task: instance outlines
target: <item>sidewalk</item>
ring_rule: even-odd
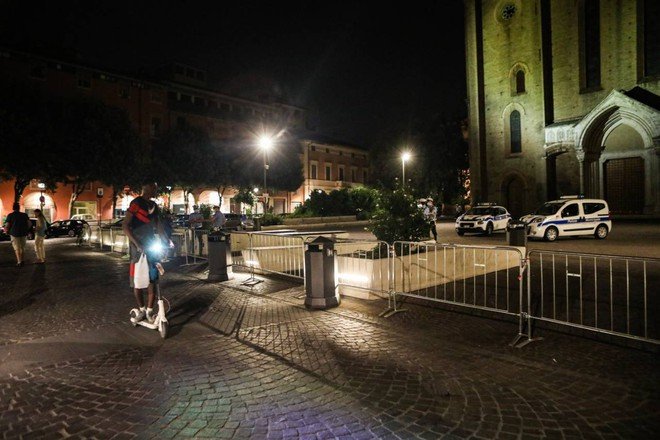
[[[162,342],[156,332],[130,326],[123,316],[131,304],[129,295],[117,296],[108,316],[80,329],[62,324],[49,333],[41,330],[28,336],[14,334],[38,306],[45,319],[41,297],[57,304],[78,293],[88,299],[83,313],[101,313],[100,305],[108,298],[102,282],[111,266],[112,288],[121,289],[126,262],[92,250],[66,248],[67,255],[90,280],[81,292],[48,267],[42,276],[50,287],[31,286],[39,293],[32,304],[0,316],[0,332],[11,340],[0,346],[0,359],[15,359],[0,378],[0,438],[36,437],[135,438],[431,438],[623,438],[656,438],[660,430],[660,356],[550,332],[541,335],[546,339],[517,350],[507,345],[518,329],[513,324],[407,304],[409,311],[386,319],[378,317],[386,302],[345,299],[340,307],[326,311],[306,310],[301,286],[269,277],[252,289],[241,285],[245,275],[237,272],[235,279],[224,283],[204,283],[201,266],[170,267],[163,284],[163,292],[173,303],[171,337]],[[59,352],[57,359],[49,356],[46,347]],[[0,267],[1,277],[14,268]],[[27,282],[18,276],[16,284]]]

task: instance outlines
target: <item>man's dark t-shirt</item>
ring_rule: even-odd
[[[29,229],[30,220],[27,214],[22,212],[13,212],[7,215],[6,222],[10,223],[9,235],[16,237],[20,237],[27,236]]]
[[[156,229],[157,221],[159,212],[156,203],[150,200],[147,200],[140,196],[135,198],[130,204],[128,210],[133,214],[130,226],[132,232],[134,236],[141,245],[147,245],[155,236],[157,232]]]

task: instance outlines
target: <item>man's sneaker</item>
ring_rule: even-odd
[[[145,311],[140,309],[137,309],[137,311],[136,315],[134,311],[131,311],[131,321],[134,323],[136,323],[144,319],[146,314],[145,315]]]
[[[148,310],[146,312],[146,317],[145,319],[151,324],[155,321],[157,314],[155,311],[151,310],[152,311]]]

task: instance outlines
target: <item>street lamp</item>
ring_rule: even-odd
[[[272,137],[268,135],[262,135],[259,137],[258,144],[263,151],[264,167],[264,187],[263,192],[264,200],[263,204],[264,208],[264,214],[266,213],[268,202],[267,177],[267,172],[269,168],[268,159],[268,152],[273,146],[274,142]]]
[[[40,195],[39,199],[40,203],[40,211],[43,213],[44,206],[45,200],[43,193],[46,187],[45,183],[39,182],[37,185],[40,191]]]
[[[404,152],[401,154],[402,168],[402,189],[405,189],[405,165],[407,161],[411,159],[411,154],[408,152]]]

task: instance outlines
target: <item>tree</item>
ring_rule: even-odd
[[[185,205],[187,209],[189,195],[193,189],[209,183],[213,177],[213,172],[218,157],[207,133],[203,129],[186,124],[171,130],[155,142],[150,156],[151,172],[154,178],[164,184],[171,187],[181,187],[184,192]]]
[[[55,166],[64,181],[73,187],[69,203],[69,213],[73,215],[73,207],[78,197],[93,181],[103,180],[116,186],[122,185],[127,182],[118,183],[131,174],[122,172],[122,166],[126,164],[137,145],[136,136],[132,129],[127,115],[124,110],[108,106],[98,100],[86,99],[73,99],[69,100],[60,100],[53,104],[51,114],[52,118],[51,145],[57,152]],[[121,179],[110,177],[116,170],[121,174]]]
[[[39,179],[53,189],[57,180],[58,171],[54,166],[57,150],[51,146],[49,139],[52,127],[49,115],[50,104],[41,94],[17,84],[5,83],[0,90],[0,149],[3,153],[0,159],[0,178],[14,181],[14,202],[19,202],[23,192],[32,179]]]
[[[391,244],[395,241],[408,241],[415,242],[427,236],[429,231],[428,223],[424,220],[422,212],[417,206],[414,197],[408,193],[405,193],[400,189],[392,191],[384,191],[381,195],[375,212],[373,218],[373,222],[368,227],[378,240],[384,241]]]
[[[425,121],[416,121],[404,136],[403,131],[392,131],[385,134],[381,140],[377,142],[375,149],[379,151],[378,155],[372,155],[373,177],[380,187],[392,189],[401,186],[401,153],[404,148],[399,146],[406,145],[413,155],[412,160],[406,164],[406,190],[419,197],[431,196],[442,202],[450,202],[464,192],[465,171],[468,167],[467,146],[462,137],[460,122],[443,120],[437,115]]]

